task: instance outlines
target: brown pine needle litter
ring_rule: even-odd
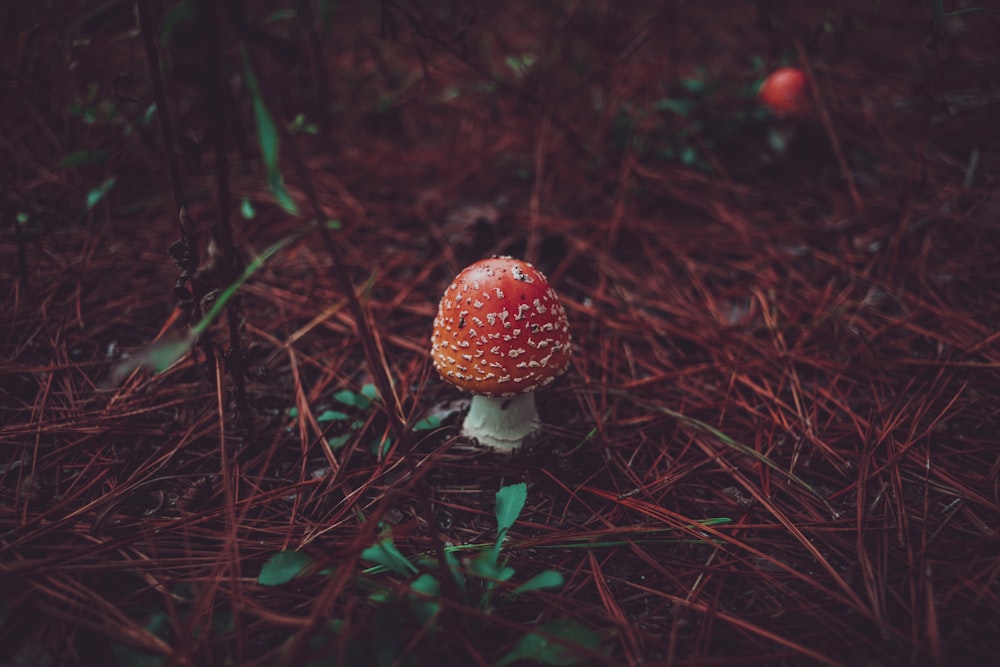
[[[508,664],[823,665],[986,665],[1000,655],[1000,66],[997,9],[930,2],[601,3],[332,2],[160,3],[123,3],[82,0],[53,15],[39,3],[13,3],[3,23],[0,289],[0,657],[3,665],[504,665]],[[495,253],[527,258],[549,277],[569,315],[574,353],[569,372],[536,396],[543,427],[518,454],[503,457],[477,448],[458,435],[468,398],[438,378],[429,359],[431,325],[440,294],[462,266]],[[780,65],[806,66],[815,109],[793,120],[771,117],[755,100],[755,84]]]

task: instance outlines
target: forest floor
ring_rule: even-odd
[[[0,659],[3,666],[671,664],[678,665],[987,665],[1000,653],[1000,32],[998,13],[915,2],[682,3],[401,1],[380,3],[248,1],[245,15],[215,14],[206,2],[157,3],[138,29],[134,2],[79,0],[54,13],[43,3],[10,3],[2,23],[0,327]],[[429,356],[431,324],[442,292],[462,266],[495,253],[522,257],[545,272],[567,311],[574,343],[570,370],[536,395],[543,428],[522,451],[506,457],[477,448],[458,433],[469,398],[435,374]],[[805,114],[779,119],[754,96],[765,74],[789,63],[807,71],[813,100]],[[173,126],[167,141],[157,99],[157,81]],[[147,44],[163,70],[151,75]]]

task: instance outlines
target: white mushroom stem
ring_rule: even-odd
[[[480,445],[505,453],[513,452],[521,446],[523,439],[538,427],[539,419],[532,390],[512,397],[491,397],[483,395],[473,395],[470,408],[463,425],[463,435],[477,439]]]

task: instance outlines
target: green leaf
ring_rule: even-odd
[[[589,660],[582,651],[574,649],[574,645],[582,649],[599,650],[600,646],[598,635],[592,630],[570,619],[559,619],[539,628],[539,632],[533,632],[524,636],[513,649],[497,661],[493,663],[493,667],[502,667],[519,660],[526,660],[537,664],[558,665],[575,665]],[[559,643],[550,637],[557,637],[566,643]]]
[[[502,487],[496,494],[496,506],[495,510],[498,527],[496,540],[492,550],[487,552],[495,567],[499,560],[499,555],[501,547],[507,532],[516,520],[525,505],[527,496],[526,483],[521,483]]]
[[[86,197],[86,206],[89,211],[100,202],[116,184],[116,178],[112,176],[107,178],[99,185],[89,191]]]
[[[520,514],[525,504],[527,497],[526,482],[501,487],[496,494],[496,516],[498,527],[498,533],[505,533],[514,523]]]
[[[78,166],[92,164],[103,164],[107,159],[109,155],[108,151],[100,150],[80,150],[63,157],[59,165],[64,167],[73,166]]]
[[[303,573],[314,561],[312,557],[302,552],[294,551],[281,551],[270,558],[263,566],[257,580],[260,585],[269,586],[276,586],[285,584]]]
[[[424,573],[410,583],[409,604],[412,613],[419,623],[426,625],[431,622],[440,611],[441,605],[439,601],[427,597],[438,597],[441,592],[440,582],[432,574]]]
[[[417,431],[427,431],[436,429],[440,427],[441,423],[440,419],[437,417],[432,415],[418,421],[413,425],[412,430]]]
[[[351,434],[344,434],[338,436],[332,437],[327,439],[327,443],[330,448],[335,450],[341,448],[350,440]]]
[[[512,595],[516,595],[522,593],[530,591],[552,588],[557,588],[563,585],[565,581],[563,575],[559,572],[555,570],[546,570],[535,575],[512,591]]]
[[[451,551],[445,551],[444,556],[449,569],[458,587],[458,589],[464,593],[467,589],[465,576],[457,558]]]
[[[392,444],[392,439],[390,435],[386,434],[383,438],[373,438],[371,446],[371,453],[380,458],[385,456],[391,448]]]
[[[298,208],[285,187],[280,169],[279,158],[279,138],[277,128],[263,98],[259,83],[252,68],[245,49],[243,54],[246,84],[252,98],[252,104],[257,127],[257,135],[265,165],[267,181],[276,200],[285,211],[291,214],[298,214]]]
[[[241,204],[241,214],[245,220],[251,220],[256,217],[256,212],[255,208],[249,198],[243,197]]]
[[[316,417],[318,423],[322,423],[334,421],[340,421],[349,419],[349,416],[343,412],[332,410],[326,410]]]
[[[681,98],[667,98],[656,101],[653,105],[653,108],[658,111],[667,111],[685,117],[690,115],[696,111],[698,106],[697,102],[689,99]]]
[[[470,569],[473,573],[482,578],[494,581],[507,581],[514,575],[515,570],[508,566],[499,564],[497,560],[497,556],[494,551],[488,550],[483,552],[469,563]]]
[[[771,149],[778,153],[785,153],[788,148],[788,143],[789,135],[778,129],[774,128],[770,128],[767,133],[766,139],[767,143]]]
[[[374,384],[364,384],[361,389],[361,393],[367,398],[371,401],[377,400],[379,395],[377,389]]]
[[[696,94],[704,93],[708,88],[708,84],[706,80],[699,78],[682,78],[679,82],[682,88],[691,93]]]
[[[132,353],[130,357],[117,364],[112,373],[112,381],[115,385],[137,368],[142,367],[152,368],[156,373],[162,373],[188,353],[198,338],[190,333],[180,338],[171,337],[162,339]]]
[[[265,22],[271,22],[294,19],[298,16],[294,9],[280,9],[272,12],[265,20]]]
[[[378,564],[395,573],[407,577],[417,573],[417,569],[395,546],[391,532],[386,532],[379,541],[363,551],[361,555],[362,559]]]
[[[368,600],[375,605],[381,605],[390,603],[395,600],[395,594],[390,588],[382,588],[375,590],[368,595]]]
[[[363,410],[366,410],[371,407],[372,403],[365,395],[346,389],[334,393],[332,398],[340,403]]]

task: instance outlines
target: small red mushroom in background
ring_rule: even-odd
[[[775,116],[782,117],[792,117],[802,115],[810,107],[810,99],[806,75],[801,69],[794,67],[783,67],[776,70],[765,79],[758,90],[758,98],[762,104],[768,107]]]
[[[542,273],[529,263],[509,257],[491,257],[474,263],[462,270],[442,296],[434,323],[431,354],[435,368],[444,380],[474,394],[462,433],[477,440],[480,445],[502,452],[512,452],[520,447],[525,437],[537,429],[539,419],[534,400],[534,390],[549,383],[566,370],[569,360],[571,339],[566,314],[555,293]]]

